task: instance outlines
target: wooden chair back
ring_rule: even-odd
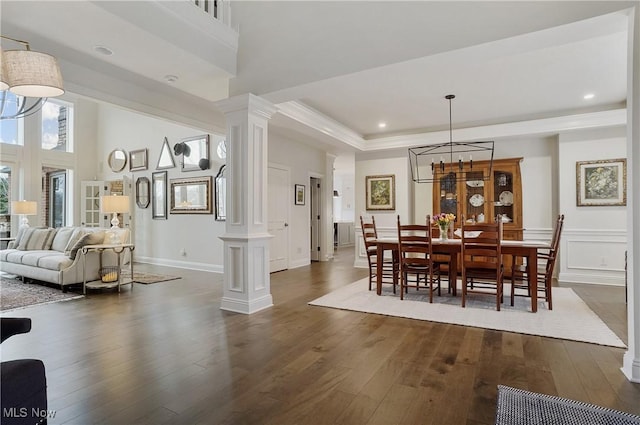
[[[400,271],[415,269],[423,270],[432,266],[432,254],[430,216],[427,215],[425,225],[413,224],[409,224],[401,225],[399,214],[397,218],[398,242],[398,248],[400,263]]]
[[[564,215],[558,215],[550,247],[548,254],[540,254],[539,257],[547,260],[545,270],[545,274],[544,278],[550,285],[554,270],[558,252],[559,250],[561,233],[563,227]]]
[[[361,227],[363,235],[364,244],[368,255],[373,251],[375,252],[376,246],[375,241],[377,238],[377,234],[375,222],[375,218],[372,216],[371,222],[365,222],[362,216],[360,216]]]
[[[430,216],[426,215],[426,220],[424,225],[418,224],[401,224],[399,214],[397,220],[400,287],[401,300],[409,286],[417,288],[421,287],[420,283],[423,282],[425,287],[429,289],[429,302],[433,302],[433,293],[436,288],[440,295],[440,276],[439,269],[437,269],[437,287],[434,288],[434,267],[433,254],[431,242],[432,238],[431,233]],[[409,281],[409,275],[414,275],[414,283],[410,286]]]
[[[494,223],[463,224],[462,229],[461,248],[462,270],[464,275],[465,269],[472,269],[478,271],[484,270],[488,273],[493,272],[497,275],[502,272],[502,258],[501,245],[502,221]]]

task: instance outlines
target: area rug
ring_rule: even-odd
[[[134,271],[133,281],[137,283],[145,284],[149,284],[180,279],[182,278],[178,276],[167,275],[163,275],[148,273],[138,272]],[[122,270],[122,278],[128,278],[132,275],[129,270]]]
[[[626,348],[625,344],[606,325],[570,288],[553,288],[553,310],[548,310],[545,301],[539,302],[538,313],[530,313],[531,302],[529,298],[515,297],[515,307],[510,306],[510,285],[505,285],[505,298],[500,311],[495,311],[495,297],[472,294],[468,295],[466,308],[462,308],[460,296],[454,297],[446,293],[444,288],[442,296],[434,296],[433,305],[428,302],[427,290],[417,292],[412,288],[401,302],[399,295],[393,294],[391,285],[384,285],[382,296],[377,296],[375,290],[368,291],[368,279],[364,278],[308,303],[312,305],[369,313],[469,326],[586,342],[616,347]]]
[[[50,287],[34,283],[24,283],[17,278],[10,275],[0,275],[0,311],[5,312],[30,306],[66,301],[82,298],[84,296],[68,292],[64,293],[60,288]]]
[[[638,416],[591,404],[554,396],[535,393],[506,386],[499,385],[495,425],[573,425],[596,424],[619,425],[640,425],[640,417]]]

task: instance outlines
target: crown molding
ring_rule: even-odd
[[[308,127],[323,134],[359,150],[365,150],[366,146],[366,140],[358,133],[352,130],[346,126],[332,119],[299,101],[289,101],[275,105],[279,113]]]
[[[617,109],[605,111],[571,115],[550,118],[457,129],[453,129],[453,141],[462,141],[493,140],[501,138],[516,137],[530,135],[549,135],[572,131],[604,127],[625,126],[627,121],[627,109]],[[369,152],[419,146],[446,142],[449,138],[449,130],[392,136],[366,140],[361,135],[347,127],[299,101],[289,101],[276,105],[278,112],[313,130],[323,134],[360,151]]]

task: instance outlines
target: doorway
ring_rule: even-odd
[[[288,219],[289,209],[285,206],[289,205],[289,170],[283,167],[271,165],[268,168],[268,232],[273,236],[269,245],[269,253],[270,273],[288,269],[289,257],[289,235],[288,231],[289,227]]]
[[[314,177],[310,177],[310,261],[320,261],[321,242],[320,240],[321,216],[321,179]]]

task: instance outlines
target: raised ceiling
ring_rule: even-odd
[[[585,2],[301,2],[241,1],[232,3],[232,26],[239,28],[237,63],[231,61],[223,47],[199,37],[185,44],[184,33],[203,34],[201,17],[191,20],[168,18],[166,2],[1,1],[2,34],[30,40],[34,49],[49,52],[61,58],[65,79],[77,91],[100,80],[85,77],[87,73],[105,73],[115,81],[123,81],[129,92],[139,87],[157,95],[139,96],[159,110],[172,110],[172,100],[183,108],[188,102],[207,112],[197,119],[209,119],[220,129],[221,116],[212,104],[217,98],[249,92],[260,95],[276,103],[295,101],[303,103],[368,140],[388,135],[440,130],[448,126],[448,108],[443,96],[453,92],[457,97],[454,103],[454,126],[459,127],[502,123],[624,107],[626,98],[627,17],[624,10],[638,2],[589,1]],[[92,50],[94,45],[105,45],[117,52],[112,56],[100,56]],[[164,79],[167,74],[179,76],[178,82],[169,85]],[[105,91],[93,86],[85,91],[99,97]],[[596,95],[590,100],[582,99],[587,92]],[[388,125],[383,130],[377,126],[381,120]],[[274,121],[286,127],[286,119]]]

